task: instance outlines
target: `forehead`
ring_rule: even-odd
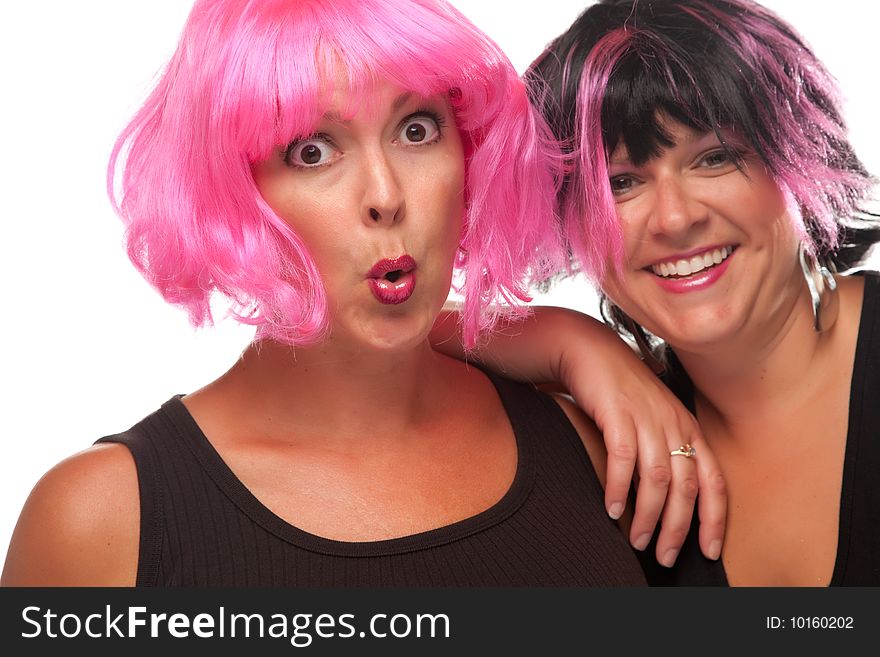
[[[324,119],[341,123],[347,123],[357,116],[364,118],[378,118],[387,114],[393,114],[406,107],[417,103],[441,98],[441,93],[426,97],[392,80],[381,78],[353,84],[345,73],[337,72],[330,81],[325,77],[321,82],[317,99],[318,110],[317,115]]]

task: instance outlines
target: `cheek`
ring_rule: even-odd
[[[602,291],[611,301],[615,305],[619,307],[629,314],[629,309],[631,305],[630,300],[625,283],[620,279],[620,275],[613,272],[609,271],[604,280],[601,287]]]
[[[651,208],[641,199],[635,199],[629,202],[615,206],[618,223],[617,224],[619,231],[617,237],[623,250],[623,260],[624,266],[637,256],[640,244],[648,243],[649,239],[646,233],[648,222],[647,214]],[[607,262],[609,269],[613,269],[614,264],[612,254],[608,253]],[[640,207],[640,200],[642,205],[647,207]]]
[[[462,226],[464,214],[464,171],[463,162],[452,157],[444,157],[436,166],[424,169],[418,174],[418,180],[414,182],[420,191],[418,195],[419,203],[430,218],[429,229],[433,236],[441,242],[451,241],[457,245]]]
[[[656,309],[652,311],[654,298],[651,293],[650,287],[653,283],[643,277],[636,280],[625,268],[622,272],[609,271],[604,280],[601,289],[611,302],[639,324],[650,329],[656,324],[655,319]]]

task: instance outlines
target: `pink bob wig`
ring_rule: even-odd
[[[257,326],[257,335],[298,346],[321,340],[329,324],[324,288],[306,244],[270,209],[257,190],[251,172],[251,164],[268,158],[276,147],[311,134],[327,108],[328,81],[347,80],[352,111],[369,100],[373,83],[381,78],[424,97],[443,94],[449,99],[465,149],[465,215],[462,241],[456,260],[464,301],[462,316],[464,342],[472,347],[481,331],[490,327],[499,313],[526,313],[526,278],[544,275],[554,268],[559,241],[553,229],[555,152],[544,121],[530,106],[524,85],[498,46],[443,0],[196,0],[176,50],[145,103],[118,138],[109,162],[108,191],[125,225],[128,257],[167,301],[186,307],[194,326],[212,322],[210,301],[216,290],[231,302],[230,312],[238,321]]]
[[[532,97],[570,157],[571,166],[560,188],[563,231],[571,252],[590,277],[601,283],[609,266],[620,266],[623,257],[621,232],[608,177],[607,157],[622,142],[634,164],[644,163],[674,143],[662,124],[664,116],[698,130],[715,132],[736,163],[744,156],[724,140],[722,129],[730,129],[744,137],[780,188],[796,230],[810,249],[844,269],[861,259],[880,233],[859,210],[874,182],[857,158],[847,138],[835,81],[795,31],[771,12],[749,0],[603,0],[589,7],[532,65],[526,75]]]

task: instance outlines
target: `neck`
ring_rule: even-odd
[[[749,429],[755,426],[769,426],[799,409],[815,387],[814,383],[821,380],[830,355],[835,352],[840,327],[838,323],[825,333],[815,332],[808,293],[804,285],[801,290],[772,322],[762,324],[758,331],[742,331],[723,345],[715,344],[704,350],[689,351],[676,348],[676,354],[693,382],[695,390],[695,401],[701,424],[707,427],[720,426],[727,435],[747,437],[759,434]]]
[[[333,437],[339,441],[360,440],[367,434],[379,436],[401,436],[420,422],[437,406],[429,401],[437,398],[442,388],[442,370],[449,366],[445,358],[435,353],[427,342],[401,352],[368,354],[334,347],[331,339],[314,346],[296,349],[270,341],[256,342],[249,347],[231,370],[212,385],[225,388],[247,412],[280,429],[282,435]]]

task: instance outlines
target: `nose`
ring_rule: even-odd
[[[706,219],[706,209],[702,202],[694,196],[688,188],[687,181],[680,176],[671,174],[656,180],[650,226],[653,234],[677,235],[687,232]]]
[[[403,219],[405,211],[404,195],[398,175],[385,153],[380,151],[369,154],[365,159],[366,163],[363,172],[365,183],[362,213],[363,221],[369,225],[394,225]]]

